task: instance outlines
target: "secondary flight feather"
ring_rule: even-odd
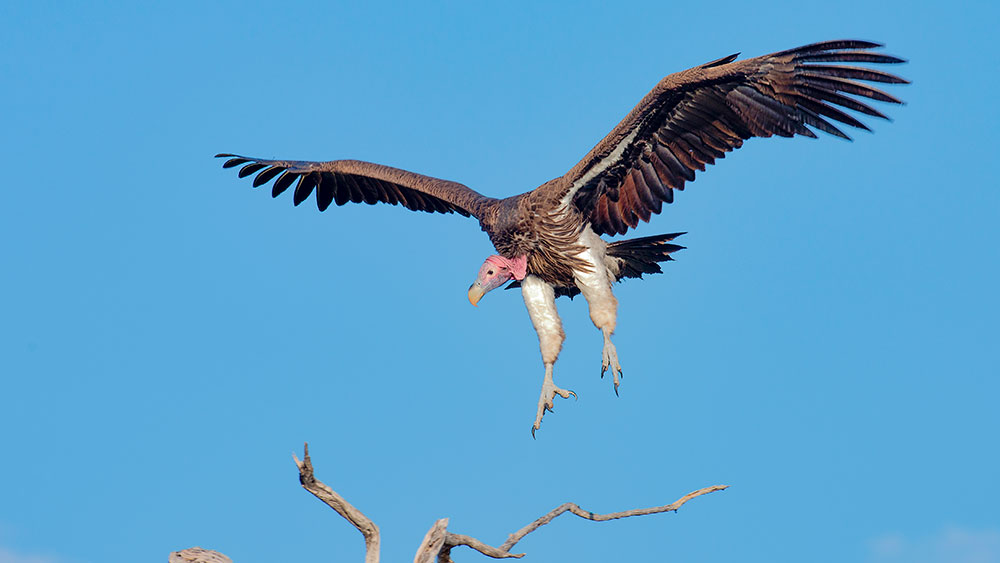
[[[852,63],[895,64],[904,60],[875,51],[881,44],[855,40],[838,40],[812,44],[751,59],[737,60],[735,54],[668,76],[659,82],[616,127],[564,175],[520,195],[499,199],[485,196],[461,184],[369,162],[342,160],[322,162],[261,159],[222,153],[225,168],[240,166],[239,177],[254,176],[254,188],[272,181],[272,195],[276,197],[293,186],[293,203],[298,205],[314,194],[320,212],[334,203],[386,203],[428,213],[455,213],[476,218],[498,252],[484,261],[467,295],[474,306],[486,293],[508,282],[520,287],[530,317],[538,335],[545,372],[532,433],[539,428],[545,412],[552,409],[556,394],[567,399],[573,392],[555,386],[552,372],[565,337],[554,299],[561,295],[583,294],[590,308],[590,317],[603,336],[602,375],[610,369],[616,394],[622,369],[611,337],[616,327],[617,305],[611,283],[661,271],[660,264],[681,248],[672,242],[680,233],[608,242],[599,236],[623,234],[662,210],[695,175],[752,137],[816,137],[816,130],[849,140],[842,128],[869,129],[865,124],[844,109],[882,119],[888,118],[864,99],[899,105],[902,101],[868,83],[906,84],[905,78]]]

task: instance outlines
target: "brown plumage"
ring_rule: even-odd
[[[578,187],[574,200],[598,233],[622,234],[661,211],[661,202],[672,203],[674,189],[680,189],[699,172],[751,137],[803,135],[817,137],[810,127],[847,139],[847,135],[828,120],[869,131],[867,126],[835,106],[886,119],[883,113],[845,94],[851,94],[891,103],[902,103],[897,98],[855,80],[889,83],[907,83],[905,79],[883,72],[858,67],[824,63],[862,62],[873,63],[901,63],[902,59],[870,51],[877,43],[844,40],[819,43],[733,63],[734,55],[664,78],[592,151],[563,177],[564,181],[553,200]],[[635,138],[624,146],[622,156],[609,163],[608,156],[632,134]]]
[[[751,137],[815,135],[810,127],[844,138],[850,138],[830,121],[867,130],[867,126],[836,106],[881,118],[887,116],[847,94],[898,104],[898,98],[860,82],[907,83],[903,78],[875,70],[833,63],[900,63],[902,59],[871,51],[880,44],[864,41],[840,40],[814,44],[737,62],[734,54],[664,78],[600,143],[566,174],[524,194],[502,200],[486,197],[463,185],[378,164],[349,160],[322,162],[266,160],[226,154],[225,168],[241,165],[239,177],[254,175],[254,188],[275,179],[271,193],[275,198],[295,184],[292,201],[298,206],[315,191],[317,207],[323,212],[333,203],[388,203],[416,211],[451,213],[477,217],[500,254],[510,258],[521,253],[528,255],[529,271],[560,287],[572,287],[578,233],[586,224],[598,234],[622,234],[661,211],[663,203],[673,203],[673,189],[681,190],[695,175]],[[561,205],[568,194],[572,196],[568,209]]]
[[[272,195],[276,197],[294,184],[293,203],[298,206],[314,192],[320,212],[334,203],[387,203],[425,212],[456,213],[477,218],[503,259],[485,264],[469,295],[473,303],[495,286],[496,268],[510,279],[523,280],[524,298],[540,339],[546,374],[535,429],[555,394],[568,395],[553,384],[550,371],[563,341],[562,331],[552,296],[583,293],[591,307],[591,318],[605,335],[603,369],[612,368],[617,389],[620,367],[609,335],[614,331],[617,303],[610,290],[610,282],[660,271],[658,264],[681,247],[668,243],[676,234],[606,244],[597,235],[623,234],[662,210],[695,175],[752,137],[817,137],[813,129],[850,139],[839,127],[869,128],[844,109],[887,120],[885,115],[858,98],[898,104],[900,100],[865,83],[908,83],[898,76],[854,64],[899,64],[902,59],[872,51],[882,45],[866,41],[840,40],[814,44],[740,61],[734,54],[663,78],[613,130],[565,174],[529,192],[503,199],[488,198],[461,184],[371,163],[349,160],[322,162],[265,160],[223,153],[226,168],[240,166],[239,177],[254,176],[254,188],[273,180]]]

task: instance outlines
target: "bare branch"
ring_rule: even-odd
[[[426,534],[415,556],[414,563],[431,563],[436,559],[437,563],[454,563],[450,556],[450,552],[453,547],[464,545],[492,558],[521,558],[525,554],[511,554],[488,545],[472,537],[447,532],[448,518],[438,519]]]
[[[497,549],[471,537],[447,532],[448,518],[439,519],[426,534],[417,551],[414,563],[453,563],[450,554],[452,547],[465,546],[494,559],[511,558],[522,558],[524,554],[514,554],[509,551],[525,536],[567,511],[592,521],[602,521],[674,511],[693,498],[713,492],[724,490],[729,486],[711,486],[694,491],[667,505],[605,514],[596,514],[583,510],[574,503],[564,503],[508,537],[507,541]],[[316,479],[306,443],[304,447],[304,461],[292,454],[299,471],[300,482],[304,488],[344,517],[364,535],[366,546],[366,563],[379,563],[379,528],[362,513],[322,482]]]
[[[361,512],[326,485],[315,478],[307,443],[304,444],[304,458],[301,462],[297,456],[293,454],[294,461],[299,471],[299,480],[303,487],[346,519],[364,535],[366,548],[366,563],[379,563],[380,541],[379,528]]]
[[[713,492],[724,490],[729,486],[711,486],[689,493],[669,505],[640,509],[635,509],[607,514],[597,514],[583,510],[574,503],[565,503],[509,536],[508,540],[497,549],[474,538],[458,534],[446,533],[447,519],[439,520],[425,538],[422,549],[433,533],[437,539],[443,535],[443,542],[433,554],[428,552],[424,559],[420,558],[421,551],[414,563],[429,563],[435,553],[438,558],[437,563],[451,563],[450,552],[453,547],[464,545],[492,558],[522,558],[524,554],[513,554],[509,551],[527,534],[548,523],[561,514],[568,511],[583,518],[594,521],[602,521],[674,511],[693,498]]]
[[[514,533],[499,547],[500,551],[508,552],[527,534],[548,523],[558,516],[568,511],[582,518],[594,521],[602,521],[674,511],[675,512],[689,500],[702,495],[727,489],[729,485],[717,485],[700,489],[687,494],[671,504],[643,509],[636,509],[602,515],[583,510],[574,503],[567,503],[563,504]]]
[[[489,557],[497,559],[506,558],[520,558],[524,557],[525,553],[513,554],[507,551],[487,545],[476,539],[465,535],[448,533],[446,539],[445,544],[448,551],[453,547],[464,545],[473,549]],[[439,560],[439,563],[446,563],[446,561]]]
[[[439,554],[445,546],[445,540],[448,534],[446,530],[448,523],[448,518],[443,518],[436,521],[435,523],[426,534],[417,551],[414,561],[414,563],[432,563],[437,557],[440,562]],[[444,561],[449,561],[446,554]]]

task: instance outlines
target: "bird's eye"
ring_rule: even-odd
[[[490,270],[486,273],[489,275],[493,275],[494,273],[494,271],[492,270]]]

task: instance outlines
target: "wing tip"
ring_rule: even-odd
[[[777,55],[787,55],[833,51],[848,49],[874,49],[886,46],[882,43],[866,40],[852,39],[836,39],[808,44],[774,53]]]
[[[700,68],[703,69],[711,68],[727,64],[733,61],[742,53],[737,52],[726,56],[709,62],[702,65]]]

